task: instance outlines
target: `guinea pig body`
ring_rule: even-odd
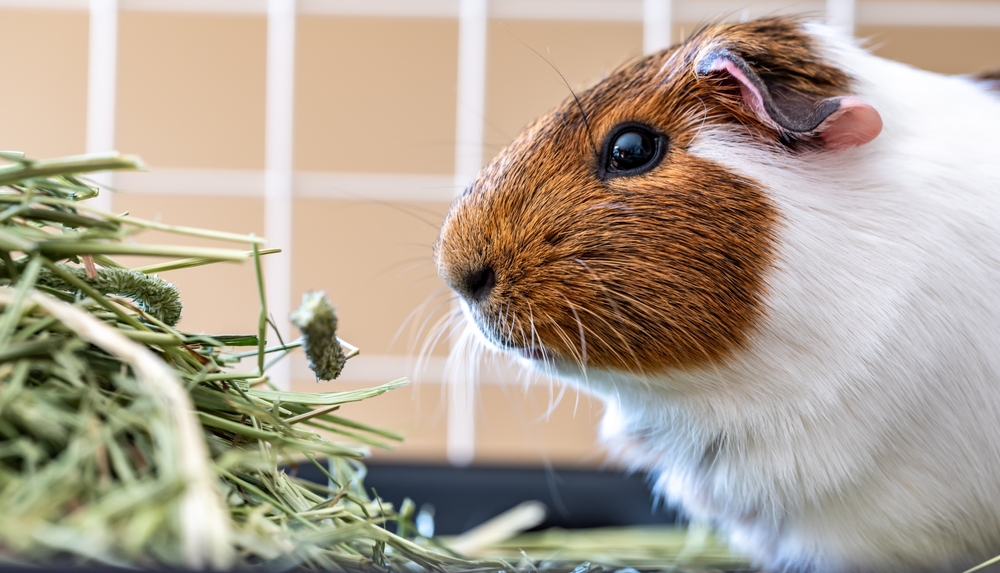
[[[440,272],[463,297],[464,310],[487,343],[602,398],[607,406],[601,433],[613,452],[655,477],[655,490],[697,518],[711,520],[768,568],[808,571],[955,571],[1000,553],[1000,300],[995,296],[1000,280],[1000,98],[974,79],[935,75],[875,57],[822,26],[784,18],[708,27],[681,45],[626,65],[531,126],[494,160],[451,209],[436,250]]]

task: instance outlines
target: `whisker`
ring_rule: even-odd
[[[629,353],[627,357],[620,353],[617,345],[613,344],[611,340],[606,339],[599,331],[589,329],[593,338],[600,342],[613,353],[620,363],[626,366],[628,372],[638,377],[644,376],[645,372],[639,359],[628,340],[620,330],[613,325],[602,315],[590,309],[584,307],[580,310],[587,313],[607,326],[622,343],[625,349]],[[631,357],[631,361],[626,359]]]
[[[453,295],[448,287],[439,287],[426,297],[424,301],[408,314],[396,331],[388,344],[391,349],[402,335],[407,326],[419,316],[423,317],[414,335],[411,345],[410,352],[414,352],[416,344],[422,337],[428,323],[443,306],[451,306],[457,297]],[[441,297],[446,296],[445,300],[430,308],[430,304]]]
[[[442,223],[432,221],[414,213],[412,208],[408,208],[401,205],[396,202],[371,198],[366,197],[359,198],[361,202],[365,202],[374,204],[401,212],[422,223],[436,230],[440,229]],[[440,217],[442,215],[434,213]]]
[[[581,366],[586,376],[587,364],[587,347],[584,327],[574,306],[569,300],[564,297],[563,298],[573,315],[578,327],[580,339],[581,353],[580,352]]]
[[[434,307],[421,324],[414,337],[414,341],[423,339],[425,341],[420,350],[424,350],[427,346],[427,342],[431,342],[433,346],[437,344],[441,329],[451,327],[450,322],[455,321],[460,321],[462,318],[462,311],[454,303],[454,298],[450,297],[449,299]],[[435,320],[434,324],[429,324],[430,322],[442,308],[448,309]],[[424,332],[428,332],[426,337]]]
[[[454,309],[438,319],[432,327],[433,335],[426,340],[418,357],[416,368],[416,372],[422,372],[429,362],[434,349],[443,338],[453,338],[456,330],[463,327],[467,330],[472,326],[467,324],[460,310]]]
[[[598,150],[596,143],[585,108],[584,108],[580,99],[560,70],[549,60],[531,46],[513,34],[504,26],[504,29],[521,44],[529,49],[550,66],[558,75],[571,94],[578,109],[579,109],[585,127],[592,152],[596,155]]]

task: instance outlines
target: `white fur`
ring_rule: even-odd
[[[705,127],[689,151],[763,183],[781,215],[778,266],[768,278],[768,322],[752,339],[750,349],[725,364],[648,381],[591,369],[585,377],[568,365],[557,365],[564,376],[604,398],[609,405],[603,434],[615,444],[631,443],[627,458],[657,475],[656,489],[697,517],[711,519],[769,568],[824,571],[957,570],[1000,552],[1000,98],[966,79],[936,75],[874,57],[821,26],[809,26],[828,58],[859,80],[858,94],[880,111],[885,129],[872,143],[847,150],[800,154],[765,151],[733,130]]]

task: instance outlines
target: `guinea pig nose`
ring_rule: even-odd
[[[496,277],[495,272],[491,266],[487,265],[479,269],[471,272],[466,275],[462,284],[464,293],[468,298],[478,301],[487,297],[496,284]]]

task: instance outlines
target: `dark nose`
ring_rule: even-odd
[[[466,274],[461,284],[462,292],[467,298],[476,301],[480,301],[487,297],[496,284],[496,276],[492,267],[487,265],[479,269],[474,270]]]

